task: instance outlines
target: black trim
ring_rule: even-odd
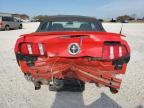
[[[35,31],[38,32],[46,32],[42,30],[42,28],[47,22],[60,21],[85,21],[92,22],[96,25],[98,25],[98,31],[105,32],[105,30],[102,25],[100,21],[93,17],[82,16],[68,15],[58,15],[54,16],[48,16],[48,18],[41,22],[37,30]]]
[[[28,66],[33,66],[35,61],[37,60],[37,57],[35,56],[28,56],[20,54],[16,54],[16,57],[18,65],[20,65],[19,62],[20,61],[26,61],[26,62]]]
[[[115,69],[118,70],[122,69],[123,64],[128,63],[130,60],[130,55],[128,55],[124,57],[117,60],[112,61],[112,65],[114,65]]]

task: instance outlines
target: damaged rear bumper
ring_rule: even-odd
[[[101,84],[105,86],[117,89],[119,89],[121,84],[122,79],[119,79],[115,77],[118,74],[125,74],[127,64],[130,58],[130,56],[128,56],[119,60],[111,61],[106,61],[90,60],[86,58],[56,58],[38,57],[31,57],[19,55],[17,55],[17,59],[22,71],[26,74],[30,74],[33,79],[36,79],[40,81],[43,80],[49,81],[52,79],[52,75],[53,76],[58,79],[61,79],[72,78],[81,80],[85,82],[89,82],[99,84]]]

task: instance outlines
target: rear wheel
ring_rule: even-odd
[[[118,93],[118,90],[114,88],[110,87],[110,90],[112,94],[114,94]]]
[[[34,82],[35,90],[39,90],[41,87],[41,83],[39,82]]]
[[[5,28],[6,31],[10,30],[10,29],[9,25],[6,25]]]
[[[22,23],[19,27],[19,29],[22,29]]]

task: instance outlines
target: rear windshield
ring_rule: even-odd
[[[47,31],[45,32],[58,31],[104,31],[104,30],[100,23],[93,22],[87,21],[50,21],[46,22],[42,23],[43,24],[39,27],[38,32],[42,32]]]
[[[6,16],[2,17],[2,21],[13,21],[14,20],[13,17],[4,17]]]

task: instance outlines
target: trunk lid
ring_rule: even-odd
[[[105,32],[47,32],[45,33],[35,33],[24,35],[25,42],[32,43],[42,43],[45,51],[46,51],[47,55],[52,57],[56,56],[63,57],[76,57],[89,56],[101,58],[102,56],[102,54],[103,42],[108,41],[120,41],[120,34],[109,33]],[[75,54],[73,54],[73,52],[78,52]]]

